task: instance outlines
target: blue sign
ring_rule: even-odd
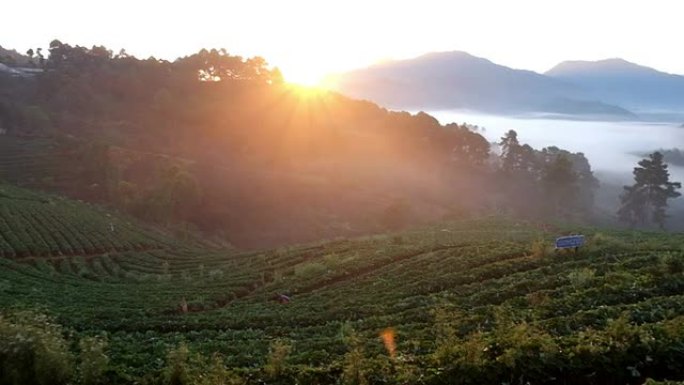
[[[579,247],[584,245],[585,241],[584,235],[574,235],[570,236],[566,236],[557,238],[555,244],[556,249],[575,248]]]

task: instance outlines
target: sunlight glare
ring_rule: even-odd
[[[322,85],[325,75],[319,73],[310,69],[304,68],[299,69],[293,69],[288,71],[284,73],[285,80],[289,83],[307,87],[317,87]]]
[[[335,88],[337,76],[330,74],[326,71],[316,70],[311,68],[307,68],[302,66],[303,67],[287,68],[283,70],[285,81],[290,84],[309,88],[316,88],[328,90]]]

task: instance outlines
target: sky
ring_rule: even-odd
[[[0,19],[0,46],[25,52],[29,48],[46,47],[54,37],[73,45],[104,45],[116,52],[121,48],[138,57],[153,56],[170,60],[196,52],[202,48],[226,48],[230,53],[247,57],[258,55],[280,68],[287,80],[309,84],[315,83],[327,74],[362,67],[385,60],[410,58],[427,52],[461,50],[510,67],[544,72],[563,60],[594,60],[618,57],[671,73],[684,74],[684,52],[681,48],[681,18],[684,2],[677,0],[424,0],[416,1],[388,0],[264,0],[254,1],[120,0],[114,1],[84,0],[9,0],[2,5]]]

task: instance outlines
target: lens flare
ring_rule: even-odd
[[[388,328],[379,333],[385,347],[389,353],[390,357],[394,359],[396,354],[396,347],[395,338],[396,334],[394,328]]]

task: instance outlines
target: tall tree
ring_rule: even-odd
[[[641,167],[634,168],[635,185],[629,186],[624,186],[625,191],[621,197],[621,206],[618,212],[619,219],[633,226],[637,224],[646,224],[650,220],[663,230],[667,216],[666,211],[668,199],[680,197],[681,193],[675,190],[682,188],[680,182],[670,182],[669,177],[668,165],[664,161],[663,155],[659,152],[655,152],[647,159],[643,159],[637,164]]]
[[[517,132],[513,130],[509,130],[501,139],[499,143],[501,150],[501,165],[502,171],[506,174],[529,174],[529,176],[535,176],[538,167],[537,166],[534,154],[534,149],[530,146],[526,144],[521,145],[518,139]]]
[[[543,164],[540,177],[543,182],[549,205],[553,205],[554,198],[561,196],[563,203],[563,208],[573,208],[573,216],[589,217],[593,214],[594,200],[594,194],[599,185],[598,181],[594,176],[589,162],[583,153],[572,153],[554,146],[549,146],[537,153],[539,163]],[[558,185],[558,181],[562,186],[559,191],[552,192]]]
[[[517,168],[520,150],[521,147],[517,136],[517,132],[513,130],[509,130],[501,139],[499,143],[501,150],[501,165],[502,169],[505,173],[509,173]]]
[[[566,155],[559,155],[545,165],[542,171],[541,181],[546,195],[545,199],[550,213],[554,215],[567,216],[573,215],[579,207],[579,196],[578,192],[579,188],[579,177],[573,168],[572,162]]]

